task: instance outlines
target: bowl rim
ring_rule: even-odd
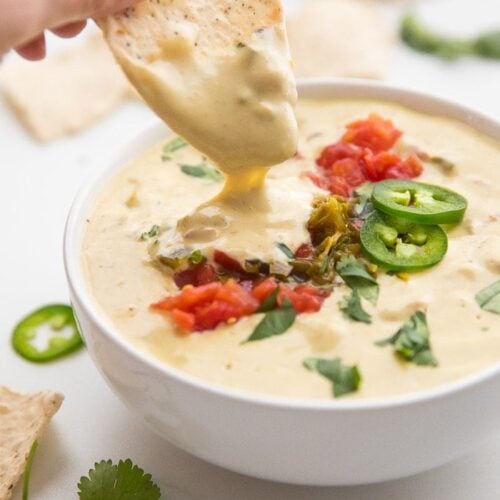
[[[404,407],[427,403],[472,389],[500,375],[500,362],[456,381],[404,395],[348,400],[339,399],[319,400],[261,394],[210,383],[200,378],[188,374],[157,359],[153,355],[136,347],[116,330],[104,314],[99,312],[86,287],[81,266],[81,245],[76,246],[76,242],[81,242],[86,214],[97,193],[105,182],[118,170],[123,167],[123,162],[118,161],[124,150],[124,144],[117,147],[101,171],[91,177],[80,189],[71,207],[65,226],[63,247],[64,265],[68,284],[79,305],[98,328],[100,334],[137,361],[143,363],[160,375],[169,377],[180,383],[220,398],[272,408],[290,409],[304,411],[370,411]],[[315,78],[298,80],[299,95],[304,94],[309,98],[323,97],[328,98],[328,94],[340,94],[336,98],[378,99],[382,101],[399,104],[422,113],[457,120],[494,139],[500,140],[500,123],[486,115],[454,101],[397,85],[358,79]],[[165,125],[159,122],[138,135],[133,142],[147,141],[154,137],[164,137],[171,133]],[[436,108],[443,112],[433,113]]]

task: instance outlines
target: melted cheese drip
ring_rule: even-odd
[[[194,49],[198,28],[190,23],[180,26],[176,37],[164,40],[161,51],[151,56],[148,65],[138,66],[122,60],[129,77],[137,84],[151,108],[195,147],[211,159],[226,176],[225,188],[211,201],[202,205],[179,223],[177,236],[169,239],[162,251],[168,253],[168,245],[176,247],[182,245],[203,248],[207,240],[217,240],[218,247],[227,249],[238,246],[233,238],[241,238],[242,227],[251,225],[246,255],[255,257],[266,246],[269,255],[275,243],[266,240],[264,246],[260,238],[273,217],[269,194],[265,193],[265,177],[270,166],[280,163],[291,157],[297,151],[298,133],[294,109],[297,95],[286,42],[272,27],[256,31],[246,45],[235,47],[210,59],[196,57]],[[284,235],[285,240],[293,239],[293,235]]]

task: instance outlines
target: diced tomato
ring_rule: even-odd
[[[304,172],[303,175],[307,178],[311,180],[316,186],[327,191],[331,190],[330,189],[330,183],[328,179],[323,175],[317,174],[313,172]]]
[[[358,160],[360,157],[360,151],[356,148],[351,145],[344,142],[340,142],[327,146],[323,149],[320,155],[316,160],[317,165],[322,167],[328,169],[336,162],[348,158]]]
[[[344,179],[350,187],[356,187],[362,184],[367,180],[362,167],[359,161],[351,158],[345,158],[337,161],[332,165],[331,170],[327,172],[327,175],[331,174],[336,177],[340,177]]]
[[[399,165],[393,167],[387,170],[385,178],[392,178],[409,179],[417,177],[421,174],[423,170],[423,166],[419,159],[416,155],[411,155],[406,159],[401,161]]]
[[[313,244],[305,243],[301,245],[300,245],[296,251],[295,253],[295,257],[300,259],[300,258],[304,259],[309,257],[313,254],[314,250]]]
[[[185,312],[179,309],[172,309],[171,312],[172,318],[180,329],[183,331],[193,331],[195,324],[196,320],[195,315],[191,313]]]
[[[416,177],[420,175],[423,169],[422,164],[414,154],[404,160],[397,154],[389,152],[381,152],[375,155],[366,150],[364,157],[367,175],[368,179],[374,182],[378,182],[385,179],[392,178],[405,178],[407,179]]]
[[[252,296],[258,300],[261,303],[273,292],[278,285],[276,280],[274,278],[270,277],[256,284],[251,292]]]
[[[182,289],[184,286],[189,285],[198,286],[207,284],[217,280],[217,275],[213,266],[207,263],[205,263],[192,267],[174,274],[174,281],[178,287]]]
[[[155,311],[168,313],[181,331],[188,332],[210,330],[223,323],[236,321],[242,317],[253,314],[269,295],[279,286],[279,291],[277,299],[278,306],[282,304],[285,297],[289,299],[297,313],[309,313],[319,311],[325,299],[330,293],[306,284],[299,285],[294,288],[285,284],[279,284],[275,278],[271,277],[256,283],[250,291],[232,279],[224,283],[216,282],[196,287],[190,286],[185,286],[178,295],[167,298],[151,306]]]
[[[297,313],[305,313],[316,312],[320,310],[324,300],[329,294],[322,291],[312,286],[305,284],[298,285],[297,287],[293,288],[285,284],[278,284],[274,278],[268,278],[255,286],[252,292],[253,296],[258,299],[261,304],[279,285],[278,304],[281,305],[285,297],[289,299]]]
[[[316,288],[306,284],[302,284],[293,289],[285,285],[280,285],[280,291],[278,295],[278,303],[281,304],[286,296],[289,299],[297,313],[310,313],[319,311],[326,297],[326,295]]]
[[[353,189],[348,183],[345,178],[337,176],[332,176],[327,178],[329,185],[329,189],[330,193],[347,198],[351,196]]]
[[[216,249],[213,256],[215,262],[227,271],[232,273],[245,274],[244,270],[240,263],[235,259],[224,252]]]
[[[384,119],[376,114],[371,114],[368,119],[355,121],[347,125],[347,130],[342,137],[342,141],[354,144],[360,147],[369,149],[375,152],[386,151],[393,147],[396,142],[403,133],[396,128],[391,120]]]
[[[200,331],[212,329],[222,323],[235,320],[255,312],[259,305],[259,301],[235,281],[231,279],[224,283],[216,282],[196,287],[187,286],[176,296],[167,298],[151,306],[153,309],[170,313],[177,326],[184,331]]]

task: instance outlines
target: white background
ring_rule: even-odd
[[[389,483],[350,488],[307,488],[282,485],[247,478],[204,463],[160,440],[133,418],[105,385],[84,350],[55,364],[41,366],[33,365],[17,357],[10,348],[10,333],[15,323],[29,311],[43,304],[68,300],[61,251],[64,222],[73,197],[86,178],[96,173],[117,148],[156,120],[149,111],[139,104],[126,104],[107,119],[80,135],[45,146],[33,143],[0,100],[0,383],[21,391],[34,391],[46,388],[62,391],[67,397],[39,447],[32,475],[32,500],[66,500],[76,498],[76,484],[96,460],[131,458],[152,474],[162,489],[163,497],[172,500],[327,500],[490,500],[500,498],[500,432],[467,457],[439,469],[411,478]],[[467,59],[456,63],[444,63],[399,47],[396,51],[389,80],[460,101],[500,119],[500,63]],[[419,8],[428,21],[452,33],[471,33],[480,28],[500,26],[500,1],[434,0],[421,3]],[[388,13],[394,17],[400,7],[390,5]],[[332,450],[332,462],[343,459]],[[13,498],[22,498],[19,487]]]

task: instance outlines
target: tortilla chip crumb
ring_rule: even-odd
[[[27,394],[21,394],[10,391],[8,388],[0,386],[0,499],[5,500],[11,498],[15,486],[24,472],[29,452],[34,442],[41,438],[54,414],[58,411],[64,398],[60,393],[49,391]]]

